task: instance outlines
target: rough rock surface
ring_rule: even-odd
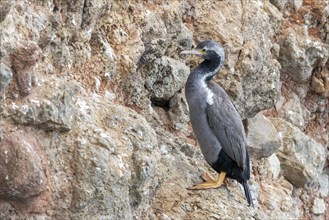
[[[329,195],[329,176],[326,174],[322,174],[319,178],[319,182],[320,186],[319,191],[321,196],[326,197]]]
[[[74,85],[60,84],[54,82],[50,79],[46,79],[52,82],[45,82],[43,87],[40,87],[36,94],[47,94],[47,96],[40,97],[34,96],[34,98],[29,99],[28,103],[21,104],[17,104],[13,103],[9,108],[8,113],[13,119],[16,122],[20,124],[37,126],[43,129],[48,130],[52,130],[67,131],[71,129],[73,123],[74,117],[74,112],[72,104],[72,98],[74,94]],[[46,93],[45,89],[52,91],[52,93]]]
[[[328,58],[328,45],[323,43],[319,40],[317,41],[311,38],[308,34],[307,30],[300,26],[295,25],[284,31],[290,35],[284,37],[282,41],[283,42],[279,41],[280,46],[279,61],[282,66],[281,72],[288,74],[294,81],[299,82],[305,82],[309,80],[315,67],[322,62],[324,63],[319,65],[324,65]]]
[[[327,0],[213,1],[176,0],[168,1],[47,0],[21,1],[5,0],[0,2],[0,56],[1,62],[0,85],[0,192],[0,219],[207,219],[328,219],[328,163],[323,160],[327,159],[329,144],[329,82],[328,78],[329,8]],[[189,49],[199,41],[210,38],[221,43],[226,51],[225,65],[215,80],[227,91],[243,118],[252,122],[246,128],[257,152],[251,156],[251,178],[249,182],[256,209],[248,208],[241,184],[228,179],[220,189],[190,192],[187,188],[201,181],[200,175],[205,171],[217,176],[205,163],[191,129],[184,91],[184,84],[189,72],[201,60],[180,55],[181,50]],[[15,157],[10,161],[19,163],[14,172],[9,173],[4,146],[14,149],[23,157]],[[11,145],[7,144],[12,133],[24,136]],[[264,116],[274,118],[271,123],[278,126],[276,131]],[[277,151],[278,137],[282,137],[283,145]],[[267,131],[273,135],[262,138]],[[9,191],[16,187],[19,194]],[[34,150],[28,151],[30,145]]]
[[[14,74],[16,78],[19,91],[22,96],[26,96],[30,94],[31,93],[32,85],[32,78],[34,74],[33,72],[36,64],[40,58],[42,54],[42,52],[38,45],[35,42],[31,41],[27,41],[29,42],[24,42],[22,46],[20,45],[15,50],[11,56],[12,56],[12,67],[14,71]]]
[[[252,118],[248,119],[248,123],[247,130],[248,130],[247,137],[247,143],[251,155],[256,158],[269,157],[281,146],[281,141],[279,137],[278,133],[273,125],[266,117],[261,114],[258,114]]]
[[[280,161],[276,155],[277,154],[272,154],[271,156],[267,158],[268,169],[271,174],[272,172],[272,176],[274,180],[278,178],[281,171],[281,166]]]
[[[5,90],[12,78],[12,73],[8,66],[4,65],[6,64],[0,63],[0,92],[3,92]]]
[[[326,209],[326,205],[323,199],[320,199],[318,198],[314,200],[313,208],[313,212],[315,215],[319,215],[324,214],[324,213]]]
[[[326,154],[325,149],[321,145],[305,135],[296,127],[285,121],[281,119],[276,118],[272,118],[271,120],[282,138],[282,146],[277,153],[276,153],[280,161],[282,169],[284,173],[285,178],[291,182],[294,186],[298,187],[302,187],[306,184],[318,178],[322,172],[325,164],[326,158]]]
[[[1,2],[0,9],[0,22],[2,22],[5,18],[6,16],[9,12],[14,3],[14,0],[5,0]]]
[[[11,132],[5,135],[0,145],[0,183],[1,187],[0,192],[0,200],[18,204],[28,204],[36,197],[47,190],[47,186],[46,159],[41,151],[41,148],[35,137],[23,132],[15,131],[16,132]]]
[[[310,117],[310,113],[306,107],[302,104],[298,96],[293,92],[286,98],[288,99],[281,107],[277,109],[279,117],[284,119],[287,121],[303,130],[305,129],[306,121],[308,121],[309,117]]]
[[[150,92],[151,100],[156,103],[167,102],[180,90],[183,88],[187,79],[189,73],[189,69],[184,64],[177,61],[171,58],[164,56],[160,58],[156,59],[151,63],[145,69],[141,70],[142,74],[145,78],[145,86]]]
[[[69,217],[76,219],[87,215],[91,215],[97,218],[122,219],[130,219],[134,216],[138,216],[145,209],[158,184],[158,177],[155,176],[157,165],[156,160],[159,160],[159,153],[156,149],[158,145],[154,130],[150,126],[145,119],[132,110],[122,106],[112,104],[101,98],[96,96],[93,102],[83,99],[76,100],[80,108],[77,114],[78,125],[83,132],[74,131],[77,142],[72,156],[73,156],[71,163],[75,174],[71,204],[73,213]],[[94,108],[97,111],[89,111]],[[96,115],[98,121],[94,121]]]

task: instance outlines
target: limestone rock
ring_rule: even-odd
[[[312,181],[317,179],[322,172],[326,158],[326,153],[324,148],[319,144],[312,139],[301,132],[298,128],[283,120],[278,118],[271,118],[271,121],[274,125],[282,138],[282,145],[279,150],[276,154],[279,159],[281,164],[281,168],[286,179],[291,182],[294,186],[298,187],[302,187],[306,184]]]
[[[312,72],[316,65],[320,63],[325,63],[328,58],[328,46],[319,41],[317,41],[308,36],[307,32],[301,27],[296,25],[286,29],[284,33],[287,33],[283,39],[281,39],[280,44],[281,45],[280,52],[279,61],[282,66],[281,71],[286,74],[290,76],[294,81],[299,83],[308,81],[310,79]]]
[[[277,7],[279,11],[283,11],[284,10],[286,5],[288,2],[288,0],[270,0],[271,4],[275,5]]]
[[[277,154],[272,154],[271,156],[267,158],[267,162],[269,166],[268,165],[268,170],[271,172],[272,176],[272,177],[274,180],[277,179],[281,171],[280,161],[279,160],[277,156],[275,155]]]
[[[300,99],[296,94],[292,92],[289,96],[290,96],[290,99],[289,99],[285,102],[281,108],[277,109],[278,111],[278,115],[279,117],[284,119],[302,130],[304,129],[308,120],[310,116],[310,111],[301,103]]]
[[[45,159],[41,153],[40,155],[40,147],[35,137],[34,137],[22,132],[17,131],[8,133],[7,132],[0,146],[0,200],[14,202],[25,203],[29,203],[31,199],[36,197],[46,190],[47,184],[47,180],[45,164]]]
[[[277,181],[281,172],[281,165],[279,160],[275,153],[270,156],[271,157],[266,158],[262,158],[254,160],[252,160],[253,162],[253,164],[258,164],[253,166],[256,168],[252,168],[257,170],[257,178],[261,178],[259,179],[263,181],[268,181],[272,180]]]
[[[313,208],[312,210],[315,215],[321,215],[325,213],[326,208],[326,204],[323,199],[316,198],[314,201],[313,205],[312,209]]]
[[[9,67],[2,63],[0,63],[0,92],[3,92],[5,90],[12,78],[12,73]]]
[[[320,196],[325,197],[327,197],[329,194],[329,175],[327,174],[321,174],[319,178],[320,189],[319,187]]]
[[[252,118],[248,119],[248,125],[247,142],[248,146],[251,156],[256,158],[269,157],[281,146],[281,141],[277,132],[272,124],[266,117],[259,113]]]
[[[9,12],[14,3],[14,0],[3,0],[5,1],[1,1],[0,6],[0,24],[6,17],[6,16]]]
[[[266,181],[261,183],[261,190],[259,196],[259,200],[262,205],[266,208],[266,213],[271,219],[294,218],[300,218],[303,214],[301,210],[298,205],[300,201],[291,197],[293,187],[288,183],[287,185],[284,180],[280,180],[275,183],[270,185]]]

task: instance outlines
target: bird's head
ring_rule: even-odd
[[[181,54],[192,54],[197,55],[201,57],[206,60],[211,60],[220,58],[220,61],[223,62],[225,55],[223,47],[217,43],[211,40],[207,40],[200,42],[194,50],[186,51],[182,51]]]

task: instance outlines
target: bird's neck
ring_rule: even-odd
[[[193,84],[201,82],[203,83],[203,82],[207,83],[217,74],[220,69],[222,65],[222,63],[220,59],[220,57],[217,58],[219,59],[204,60],[197,68],[192,71],[190,75],[188,80],[188,84]]]

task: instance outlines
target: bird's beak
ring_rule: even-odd
[[[189,54],[201,56],[205,54],[198,50],[191,50],[189,51],[183,51],[179,54]]]

